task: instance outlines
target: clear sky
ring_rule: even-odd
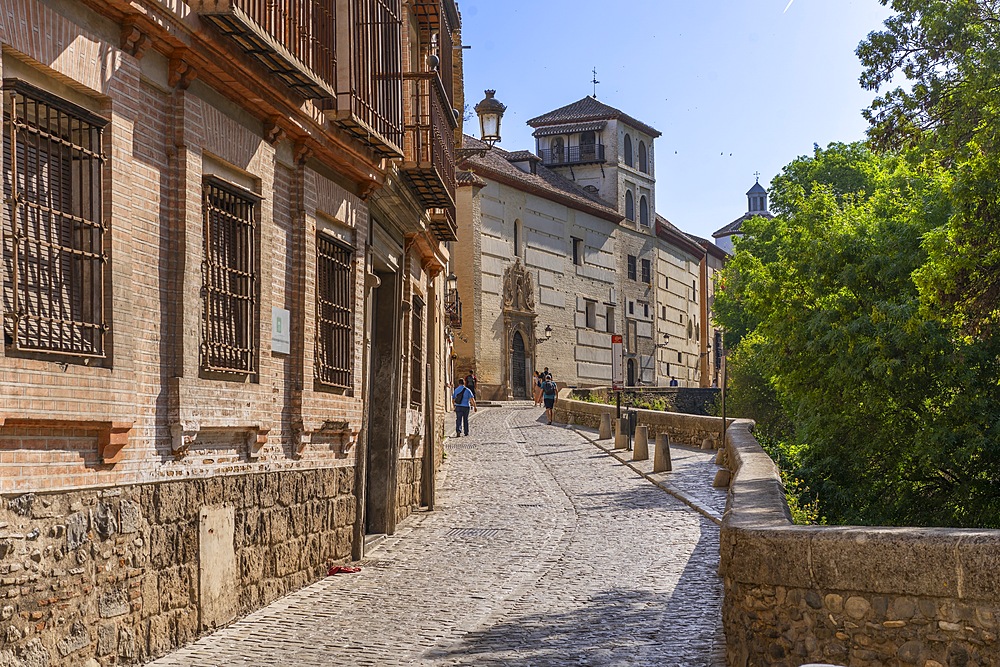
[[[463,17],[463,43],[473,48],[465,50],[465,88],[470,108],[483,97],[483,89],[496,88],[496,97],[509,106],[502,124],[502,148],[534,150],[535,144],[526,120],[593,94],[592,68],[597,68],[597,98],[663,132],[655,143],[656,207],[659,212],[687,232],[706,237],[747,211],[746,193],[759,170],[764,185],[796,156],[812,153],[813,144],[863,139],[867,123],[859,113],[874,97],[857,84],[862,67],[853,51],[869,32],[880,29],[891,12],[876,0],[795,0],[785,12],[789,0],[633,0],[629,2],[590,0],[458,0]],[[479,134],[476,122],[466,124],[467,133]]]

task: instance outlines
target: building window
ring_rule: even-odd
[[[583,242],[581,238],[571,237],[573,261],[574,265],[583,265]]]
[[[421,299],[415,296],[412,298],[411,315],[411,361],[410,376],[411,380],[410,399],[411,405],[418,406],[422,403],[423,385],[423,313],[424,305]]]
[[[627,257],[627,274],[629,280],[636,280],[636,270],[637,272],[636,263],[637,257],[629,254]]]
[[[649,173],[649,169],[646,145],[643,141],[640,141],[638,148],[638,167],[641,172],[645,173]]]
[[[520,220],[515,220],[513,230],[513,251],[515,257],[522,257],[522,224]]]
[[[628,302],[628,307],[629,315],[634,315],[634,304],[633,300]]]
[[[625,134],[624,139],[624,147],[623,151],[625,164],[630,167],[634,166],[632,142],[630,135]]]
[[[640,225],[650,227],[650,212],[647,197],[643,195],[640,197],[639,216]]]
[[[625,216],[627,220],[634,221],[635,217],[634,197],[631,191],[627,189],[625,196]]]
[[[591,160],[595,159],[596,155],[596,134],[592,131],[582,132],[580,136],[580,155],[582,161]]]
[[[253,373],[255,369],[257,333],[257,292],[258,288],[256,208],[260,200],[258,196],[240,187],[209,176],[204,182],[203,197],[205,260],[203,274],[203,295],[204,303],[201,365],[205,370],[243,375]]]
[[[646,284],[650,284],[651,280],[651,264],[650,260],[646,259],[641,259],[641,282]]]
[[[667,320],[667,309],[665,305],[661,307],[661,319]]]
[[[597,329],[596,314],[596,302],[591,300],[586,300],[585,305],[586,327],[590,329]]]
[[[353,249],[335,242],[321,234],[317,234],[316,328],[315,377],[320,384],[336,388],[347,389],[351,387],[352,332],[353,274],[352,269]]]
[[[555,137],[550,144],[550,149],[551,161],[556,164],[564,163],[565,159],[565,143],[563,137]]]
[[[697,286],[696,281],[692,281],[692,301],[697,302]]]
[[[645,303],[642,303],[644,318],[649,318],[649,304],[644,302]]]
[[[615,333],[615,308],[611,306],[608,306],[606,312],[606,333]]]
[[[102,204],[104,169],[103,131],[107,121],[82,108],[22,82],[8,79],[3,84],[7,94],[4,106],[4,195],[8,205],[8,226],[4,231],[4,268],[3,301],[5,338],[14,350],[99,358],[105,357],[105,335],[108,329],[105,316],[106,244]]]
[[[682,358],[682,352],[679,351],[677,354],[677,359],[678,363],[682,363],[683,359]]]

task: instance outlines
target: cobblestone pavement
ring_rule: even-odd
[[[472,422],[472,437],[449,440],[437,511],[415,515],[362,562],[362,573],[330,576],[152,664],[159,667],[208,666],[473,665],[477,666],[650,665],[715,667],[724,664],[720,612],[722,585],[718,575],[718,528],[712,521],[654,485],[570,428],[545,425],[539,408],[504,407],[480,411]]]

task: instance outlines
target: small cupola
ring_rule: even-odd
[[[756,182],[747,193],[748,201],[748,212],[754,214],[763,214],[768,212],[767,201],[767,192],[765,188],[759,184],[759,176]]]

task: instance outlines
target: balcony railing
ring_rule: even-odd
[[[408,94],[409,111],[405,128],[403,173],[426,208],[448,208],[454,206],[454,195],[456,187],[454,134],[457,124],[438,72],[404,74],[405,88]]]
[[[432,231],[439,240],[444,242],[451,241],[456,241],[458,238],[457,233],[456,210],[455,206],[451,206],[446,208],[437,208],[431,209],[430,216],[430,224]]]
[[[202,17],[214,24],[226,35],[230,37],[244,50],[259,60],[276,76],[305,97],[313,99],[335,97],[336,70],[336,21],[333,4],[325,0],[286,0],[280,3],[269,0],[195,0],[192,4]]]
[[[444,303],[445,311],[448,318],[448,326],[453,329],[458,330],[462,329],[462,303],[457,289],[450,289],[447,293]]]
[[[605,148],[603,144],[589,144],[581,146],[573,146],[560,149],[541,149],[539,153],[545,166],[556,166],[595,163],[601,163],[605,161]]]

